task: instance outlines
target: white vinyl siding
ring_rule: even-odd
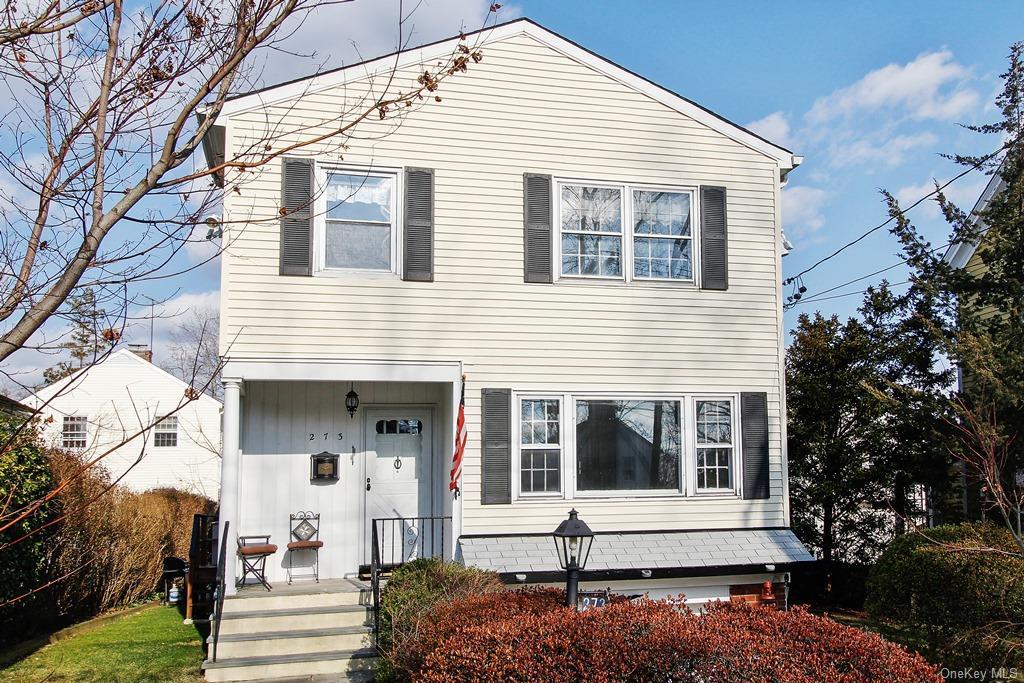
[[[773,160],[522,34],[484,47],[485,60],[443,84],[443,101],[414,106],[400,122],[369,120],[360,124],[358,139],[346,139],[345,163],[392,167],[423,167],[435,170],[434,282],[288,277],[278,276],[280,167],[273,163],[246,175],[241,191],[225,196],[225,222],[230,231],[223,263],[221,351],[236,359],[335,359],[409,361],[461,361],[466,375],[467,444],[461,498],[464,533],[513,533],[552,529],[567,512],[565,499],[540,497],[503,506],[480,505],[481,388],[503,388],[539,395],[561,392],[650,396],[678,392],[714,396],[757,390],[768,393],[771,500],[743,500],[736,496],[587,499],[584,517],[593,529],[699,528],[784,525],[782,437],[782,327],[779,300],[778,166]],[[552,286],[523,282],[523,173],[547,173],[561,180],[600,178],[635,187],[696,188],[704,184],[728,189],[729,291],[709,291],[674,281],[563,278]],[[336,129],[337,112],[348,110],[366,90],[354,83],[228,118],[228,152],[256,141],[264,129],[282,131],[280,145]],[[310,156],[336,160],[336,146],[324,144],[304,148]],[[397,75],[396,91],[414,81],[418,68]]]

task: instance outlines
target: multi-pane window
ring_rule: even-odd
[[[64,416],[62,428],[62,444],[64,448],[80,449],[86,447],[87,441],[87,416]]]
[[[732,404],[727,398],[719,400],[696,400],[696,490],[701,491],[716,491],[733,489],[732,463],[734,454]]]
[[[394,212],[395,176],[389,175],[329,173],[325,190],[326,202],[326,226],[324,240],[324,268],[331,269],[367,270],[389,272],[394,270]]]
[[[576,400],[576,489],[582,491],[679,491],[681,486],[680,467],[682,440],[679,402],[647,400]]]
[[[561,274],[568,276],[589,276],[622,277],[622,194],[621,189],[580,185],[561,185]]]
[[[633,272],[635,277],[642,278],[691,280],[693,275],[692,252],[691,193],[685,192],[634,190],[633,195]]]
[[[561,466],[560,403],[558,399],[546,398],[522,398],[521,403],[520,436],[520,492],[524,494],[557,493],[561,491]]]
[[[169,416],[157,422],[154,428],[154,447],[176,447],[178,442],[178,418],[175,416]]]

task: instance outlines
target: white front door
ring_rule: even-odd
[[[390,521],[378,522],[380,558],[384,564],[398,564],[426,553],[432,540],[421,536],[423,525],[415,520],[431,515],[432,502],[431,487],[433,464],[432,431],[432,412],[429,408],[395,409],[371,409],[366,411],[365,492],[365,517],[364,564],[370,564],[372,549],[372,525],[374,519]]]

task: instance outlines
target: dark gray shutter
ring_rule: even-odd
[[[743,499],[765,499],[770,498],[769,458],[767,394],[763,392],[743,392],[741,396],[742,451],[743,469]]]
[[[524,173],[524,282],[552,283],[552,180],[550,175]]]
[[[701,222],[700,226],[701,240],[701,288],[712,290],[728,290],[728,255],[726,195],[726,187],[701,186]]]
[[[511,502],[511,418],[510,389],[486,389],[482,389],[482,504],[507,504]]]
[[[282,161],[281,178],[281,207],[282,211],[280,233],[280,275],[311,276],[313,215],[313,160],[284,157]]]
[[[404,260],[403,280],[433,282],[434,220],[434,169],[418,168],[408,168],[405,172],[405,195]]]

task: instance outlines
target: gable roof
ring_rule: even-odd
[[[115,359],[124,359],[129,358],[147,372],[163,380],[172,382],[180,386],[183,397],[185,391],[189,388],[188,384],[153,363],[142,358],[127,348],[122,348],[111,354],[105,360],[77,371],[67,377],[52,383],[30,394],[25,400],[35,398],[44,403],[54,395],[95,369],[104,367],[105,363]],[[219,407],[222,403],[206,393],[202,393],[196,401],[211,401]],[[74,391],[73,386],[68,392]]]
[[[785,172],[802,163],[802,157],[783,147],[772,142],[710,110],[613,62],[527,18],[521,18],[465,34],[469,36],[481,36],[481,46],[517,35],[527,35],[555,50],[697,121],[735,141],[774,159]],[[376,58],[288,81],[231,97],[225,103],[221,116],[226,117],[346,83],[382,72],[428,62],[453,51],[460,40],[459,35],[419,46],[401,50]]]
[[[965,268],[975,253],[980,243],[980,238],[972,241],[956,242],[948,247],[943,257],[944,260],[955,268]],[[1005,182],[1002,177],[1002,162],[991,178],[971,211],[971,219],[975,222],[979,222],[979,216],[987,207],[991,201],[1005,186]]]

